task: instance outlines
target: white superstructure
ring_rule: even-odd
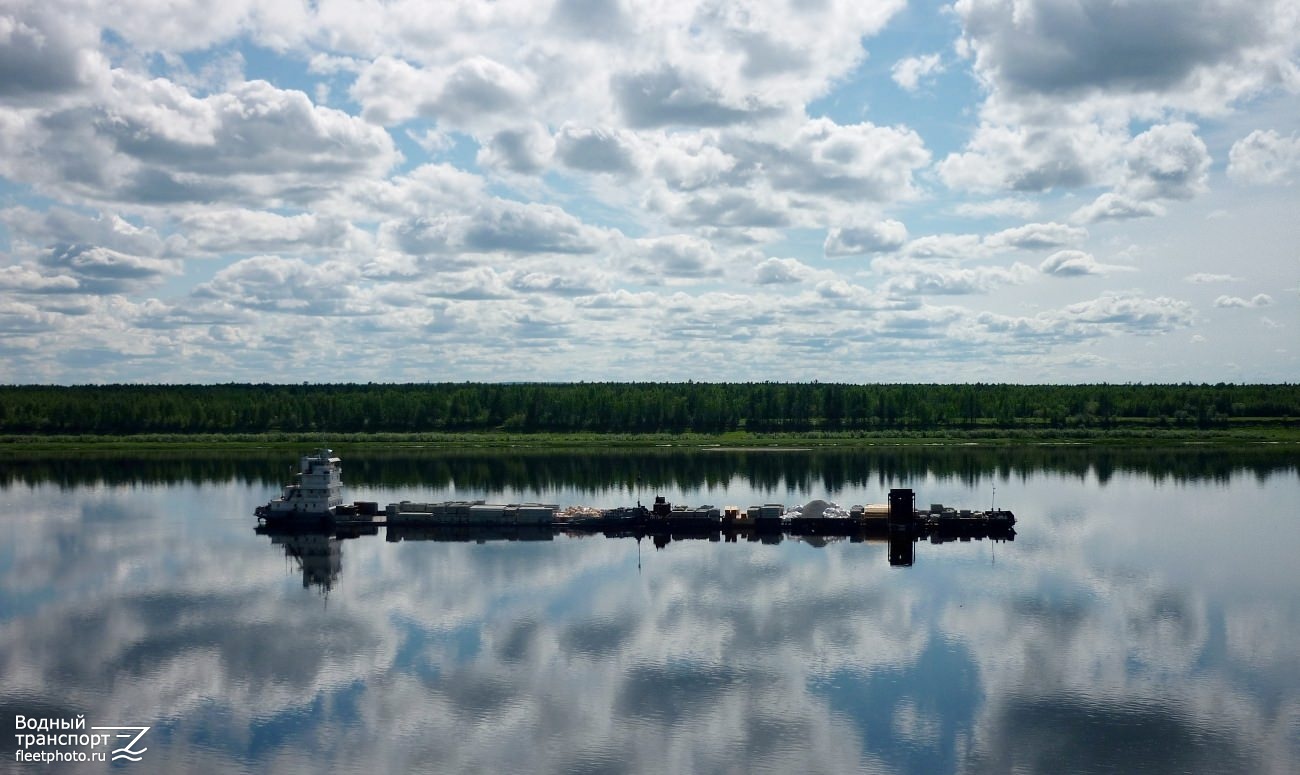
[[[297,481],[285,486],[281,495],[260,509],[258,515],[270,521],[275,520],[333,516],[337,507],[343,504],[340,459],[334,456],[332,449],[323,448],[301,458]]]

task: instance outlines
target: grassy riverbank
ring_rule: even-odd
[[[378,445],[435,448],[533,448],[550,449],[679,447],[780,449],[785,448],[847,448],[881,446],[973,445],[986,446],[1058,445],[1133,446],[1179,446],[1276,444],[1300,446],[1300,428],[1255,423],[1247,427],[1220,429],[1164,429],[1144,427],[1109,429],[983,429],[932,431],[752,433],[735,431],[717,434],[695,433],[508,433],[504,432],[370,433],[285,433],[83,435],[0,435],[0,452],[19,453],[25,450],[64,449],[110,449],[279,448],[297,450],[324,444],[342,450],[356,446]]]

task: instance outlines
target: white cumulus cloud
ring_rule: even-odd
[[[841,256],[874,253],[884,253],[896,251],[906,244],[908,237],[906,226],[897,220],[890,219],[860,226],[834,227],[828,230],[823,249],[826,256]]]
[[[1225,308],[1240,308],[1263,307],[1273,305],[1273,298],[1267,294],[1260,293],[1248,299],[1234,296],[1225,295],[1221,295],[1216,298],[1214,302],[1214,307]]]
[[[1273,130],[1257,130],[1233,144],[1229,154],[1228,175],[1237,181],[1248,184],[1289,184],[1300,178],[1300,133],[1284,136]]]
[[[891,78],[904,90],[910,92],[916,91],[919,87],[922,80],[941,73],[945,70],[939,53],[933,53],[927,55],[904,58],[895,63],[891,69]]]
[[[1062,250],[1054,253],[1044,260],[1039,267],[1039,271],[1045,274],[1059,276],[1104,275],[1118,271],[1133,271],[1132,267],[1099,263],[1090,253],[1079,250]]]

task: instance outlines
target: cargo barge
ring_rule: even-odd
[[[912,489],[891,489],[888,503],[853,506],[846,512],[824,501],[813,501],[792,511],[777,502],[749,507],[675,506],[659,495],[650,507],[640,505],[602,510],[537,503],[490,504],[482,500],[427,503],[404,500],[379,508],[378,502],[343,503],[341,462],[330,449],[323,448],[303,457],[296,481],[285,486],[280,496],[253,510],[264,532],[285,532],[330,529],[356,530],[383,527],[413,535],[424,530],[472,535],[487,528],[514,533],[522,529],[531,537],[547,532],[588,533],[635,536],[733,536],[737,534],[866,537],[910,536],[915,538],[978,536],[1009,538],[1014,536],[1015,517],[1010,510],[960,510],[935,504],[918,511]]]

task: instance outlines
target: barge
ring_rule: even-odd
[[[367,529],[381,526],[414,534],[424,531],[449,531],[469,535],[481,528],[524,529],[530,535],[540,532],[599,533],[624,535],[709,536],[747,532],[755,534],[788,534],[794,536],[885,536],[942,537],[981,536],[1004,537],[1014,534],[1015,517],[1010,510],[960,510],[933,503],[927,510],[917,510],[912,489],[892,488],[888,503],[853,506],[847,511],[825,501],[813,501],[791,510],[776,502],[751,507],[675,506],[659,495],[649,508],[640,505],[607,509],[573,508],[562,511],[557,504],[529,503],[491,504],[481,500],[427,503],[404,500],[380,508],[376,502],[343,503],[341,460],[327,447],[302,457],[295,481],[284,486],[280,495],[253,511],[264,531],[278,532],[329,529]]]

